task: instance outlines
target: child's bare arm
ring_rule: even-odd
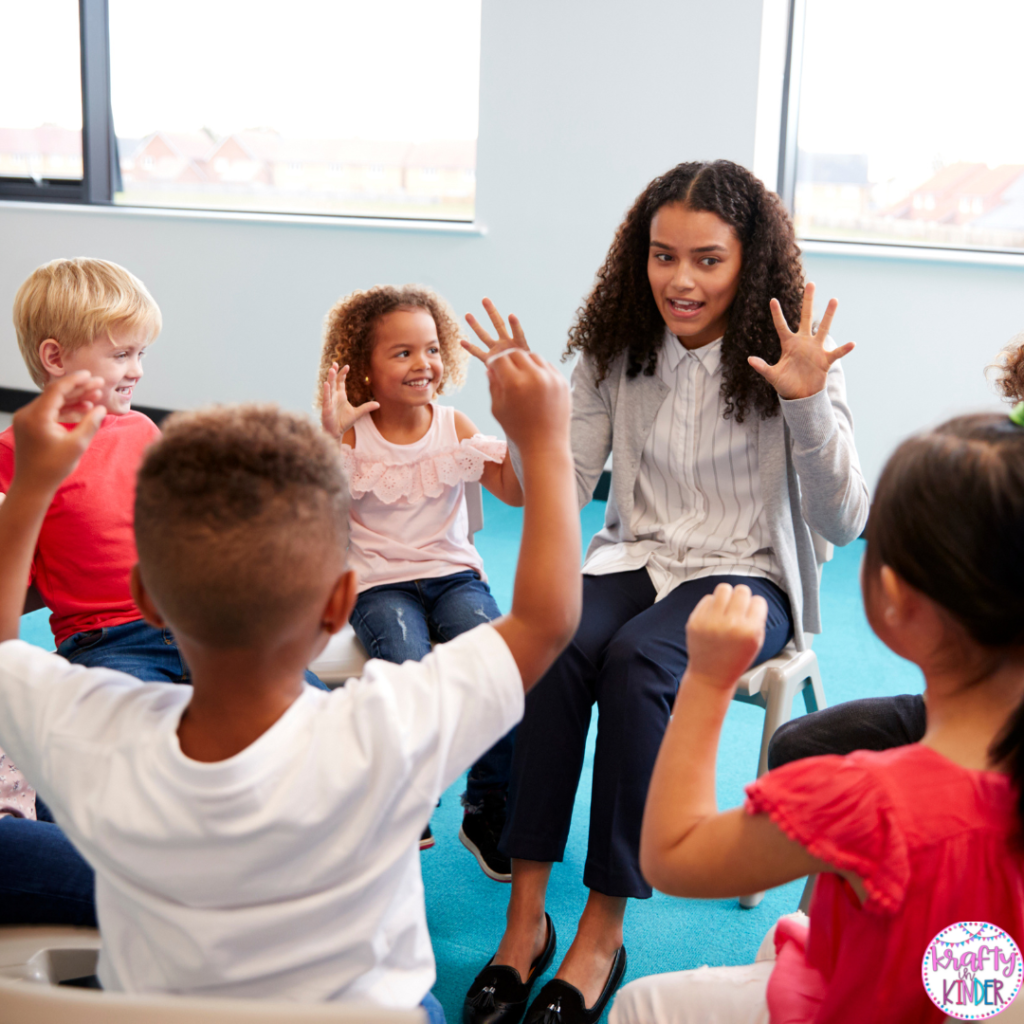
[[[0,534],[4,541],[0,548],[0,642],[17,638],[26,595],[26,585],[37,540],[48,507],[61,482],[72,472],[102,421],[105,411],[102,407],[93,407],[92,400],[98,397],[101,380],[81,371],[55,381],[48,386],[42,395],[14,415],[16,448],[15,474],[4,501],[0,505]],[[89,413],[70,431],[60,425],[60,415],[73,411]]]
[[[533,353],[512,349],[492,359],[488,368],[494,415],[523,455],[524,525],[511,612],[494,624],[512,652],[527,690],[539,680],[575,634],[581,610],[580,529],[569,435],[570,396],[567,383],[557,370]]]
[[[687,625],[689,660],[653,772],[643,819],[640,854],[642,872],[652,886],[673,895],[717,899],[760,891],[814,873],[835,870],[785,835],[765,814],[750,815],[741,808],[718,814],[715,790],[715,764],[721,727],[738,680],[763,645],[767,607],[763,598],[752,596],[748,587],[719,584],[714,593],[701,599]]]
[[[485,488],[506,504],[518,507],[523,505],[523,496],[522,487],[512,466],[510,455],[507,451],[502,463],[490,462],[485,463],[480,481]],[[456,410],[455,423],[457,435],[460,441],[474,436],[480,432],[465,413]]]

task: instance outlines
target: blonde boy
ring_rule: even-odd
[[[135,479],[145,448],[160,435],[157,426],[143,414],[130,410],[133,391],[143,374],[142,357],[161,329],[161,311],[142,282],[124,268],[101,259],[57,259],[36,269],[17,291],[13,316],[19,348],[34,383],[41,388],[81,370],[100,380],[98,401],[108,413],[83,460],[57,493],[44,521],[28,581],[51,614],[50,623],[61,655],[77,663],[122,668],[144,679],[185,680],[188,673],[169,634],[146,625],[128,590],[130,571],[137,558],[132,528]],[[16,457],[13,427],[0,434],[0,492],[7,492],[14,476]],[[66,415],[69,426],[81,417],[72,411]]]

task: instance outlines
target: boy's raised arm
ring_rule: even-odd
[[[105,408],[93,405],[103,381],[81,371],[55,381],[35,400],[15,414],[15,474],[4,501],[0,505],[0,604],[0,642],[17,638],[34,551],[46,512],[61,482],[72,472],[103,420]],[[61,417],[72,413],[85,413],[79,425],[70,431],[60,424]]]
[[[524,523],[511,612],[493,624],[512,652],[527,690],[536,683],[571,640],[579,623],[581,606],[580,529],[572,455],[569,442],[570,398],[568,384],[558,371],[535,354],[515,348],[490,357],[488,368],[493,412],[510,440],[519,445],[523,466]]]

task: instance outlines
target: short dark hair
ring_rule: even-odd
[[[348,537],[348,488],[335,445],[306,418],[266,405],[239,405],[176,414],[165,421],[163,437],[149,449],[139,473],[135,505],[135,530],[143,582],[169,623],[184,634],[215,648],[242,648],[257,645],[324,595],[324,572],[331,567],[333,550],[343,559]]]

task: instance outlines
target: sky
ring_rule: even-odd
[[[816,152],[868,154],[870,179],[876,181],[924,172],[918,180],[929,177],[937,165],[963,160],[996,164],[1024,162],[1024,61],[1020,56],[1024,30],[1024,2],[1017,0],[853,0],[807,0],[799,131],[800,148]]]
[[[137,138],[157,129],[194,132],[206,126],[219,133],[267,126],[294,137],[424,140],[477,137],[481,0],[193,0],[109,0],[113,105],[117,133]],[[800,110],[800,145],[808,151],[868,154],[870,179],[927,178],[937,165],[958,160],[1024,164],[1024,65],[1019,52],[1024,33],[1024,0],[808,0]],[[31,127],[46,122],[80,128],[77,0],[0,0],[0,126]]]
[[[275,0],[109,0],[112,102],[116,132],[123,137],[140,137],[156,130],[197,131],[207,127],[219,134],[254,128],[272,128],[290,137],[420,140],[477,138],[480,44],[480,0]],[[77,0],[0,1],[0,126],[29,128],[45,122],[80,128]]]

